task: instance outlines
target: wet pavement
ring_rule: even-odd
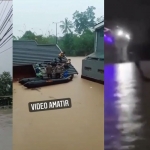
[[[126,47],[122,48],[123,49],[118,49],[113,45],[110,46],[106,45],[105,48],[105,64],[111,64],[118,63],[122,60],[123,62],[127,62],[131,61],[129,56],[131,55],[128,51]]]
[[[105,66],[105,87],[104,92],[105,90],[104,99],[105,119],[104,123],[105,129],[105,150],[150,150],[150,83],[145,82],[141,79],[138,71],[133,63],[123,63],[121,64],[111,64]],[[142,68],[146,76],[150,78],[150,62],[142,62]]]
[[[12,110],[10,109],[0,109],[0,150],[12,150]]]

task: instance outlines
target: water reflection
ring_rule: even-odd
[[[134,64],[130,63],[123,63],[125,64],[110,65],[106,65],[105,68],[105,150],[139,150],[143,149],[145,150],[149,150],[149,142],[145,143],[145,142],[150,139],[145,139],[145,125],[146,119],[142,109],[147,107],[148,106],[143,106],[143,102],[145,93],[143,93],[145,89],[145,85],[142,85],[146,83],[144,83],[140,80],[138,72],[136,69]]]

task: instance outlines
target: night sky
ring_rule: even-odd
[[[105,2],[104,7],[105,5],[104,11],[105,21],[105,25],[109,27],[114,24],[117,25],[127,28],[132,33],[133,37],[133,41],[138,43],[141,42],[149,41],[150,33],[150,0],[105,0]]]

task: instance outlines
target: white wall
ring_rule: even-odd
[[[11,47],[12,47],[12,39],[7,42],[6,44],[2,46],[3,41],[5,41],[5,39],[6,39],[12,34],[12,30],[9,31],[9,32],[3,39],[0,43],[0,74],[4,71],[9,71],[11,74],[12,76],[12,48],[6,51],[5,50]],[[12,1],[4,1],[0,2],[0,28],[7,15],[12,5]],[[13,16],[8,23],[6,22],[7,25],[5,27],[3,31],[1,29],[0,32],[0,38],[2,38],[10,26],[13,22],[13,20],[12,22]]]

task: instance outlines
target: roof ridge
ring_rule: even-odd
[[[58,46],[55,44],[39,44],[34,40],[13,40],[13,42],[33,42],[38,46]]]

